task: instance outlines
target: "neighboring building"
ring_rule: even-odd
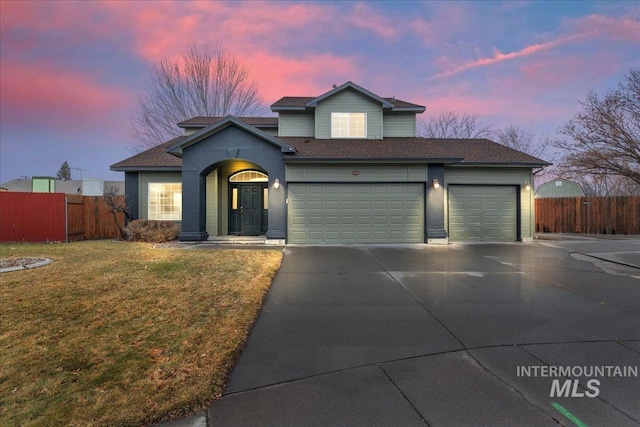
[[[584,191],[578,183],[564,179],[555,179],[555,180],[542,184],[538,188],[535,194],[535,198],[555,198],[570,197],[568,198],[577,197],[585,197]]]
[[[0,185],[0,191],[23,192],[44,192],[72,194],[90,196],[102,196],[104,189],[114,186],[118,189],[118,194],[124,194],[124,181],[107,181],[100,179],[66,180],[59,180],[52,177],[34,177],[9,181]]]
[[[416,118],[426,107],[392,98],[382,98],[350,81],[316,97],[283,97],[270,107],[279,117],[196,117],[178,124],[186,134],[112,165],[112,170],[125,172],[126,192],[134,218],[180,221],[182,229],[180,241],[197,241],[220,235],[265,235],[268,243],[404,243],[462,241],[520,241],[532,239],[534,230],[533,195],[529,188],[533,183],[532,169],[549,165],[545,161],[485,139],[429,139],[416,136]]]

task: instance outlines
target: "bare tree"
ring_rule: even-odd
[[[187,119],[198,116],[223,116],[230,114],[241,116],[255,114],[261,107],[262,98],[257,82],[251,79],[249,69],[241,65],[237,59],[224,51],[219,45],[201,44],[190,44],[178,60],[166,58],[159,62],[153,69],[146,93],[139,98],[139,109],[130,120],[136,142],[134,148],[138,150],[155,146],[182,134],[176,124]]]
[[[538,137],[536,132],[531,129],[527,129],[511,124],[506,127],[498,130],[494,132],[494,137],[496,142],[519,151],[526,153],[535,157],[541,158],[545,153],[551,142],[548,136]]]
[[[492,134],[491,126],[486,126],[479,122],[479,115],[458,111],[445,111],[439,115],[425,120],[420,120],[419,134],[424,137],[431,138],[458,138],[462,139],[477,138],[490,138]]]
[[[109,212],[111,213],[115,223],[118,228],[120,236],[123,240],[127,240],[125,224],[127,218],[130,218],[130,212],[124,195],[119,194],[118,186],[109,186],[104,189],[103,196],[103,200]],[[119,214],[124,214],[124,220],[122,224],[119,218]]]
[[[589,92],[585,101],[580,102],[584,110],[561,128],[560,133],[568,137],[568,140],[558,140],[555,145],[566,152],[562,164],[565,171],[579,175],[608,176],[619,176],[624,177],[640,185],[640,69],[631,69],[624,81],[618,84],[617,88],[610,90],[601,98],[593,91]]]

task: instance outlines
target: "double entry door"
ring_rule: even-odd
[[[229,235],[258,235],[265,234],[268,221],[268,204],[267,183],[259,184],[230,183],[229,205]]]

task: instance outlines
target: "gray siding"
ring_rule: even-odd
[[[278,136],[285,136],[314,137],[315,133],[314,122],[314,112],[279,112],[279,121]]]
[[[416,137],[416,113],[387,113],[383,115],[383,137]]]
[[[527,168],[455,167],[449,167],[445,169],[445,185],[454,184],[497,185],[510,185],[517,186],[517,191],[520,191],[521,227],[521,236],[523,240],[529,240],[533,238],[535,221],[534,212],[533,191],[519,188],[524,183],[529,182],[533,187],[533,178],[531,169]],[[449,208],[445,209],[445,224],[448,224],[448,214]],[[449,201],[445,191],[445,207],[449,206]]]
[[[139,172],[139,189],[138,210],[140,219],[148,219],[149,183],[181,183],[181,172]]]
[[[367,139],[382,139],[383,133],[382,106],[369,98],[359,93],[352,90],[343,90],[330,97],[325,99],[318,104],[315,111],[315,132],[316,138],[322,139],[331,138],[331,112],[355,112],[367,114]]]
[[[342,165],[287,165],[286,170],[286,177],[288,182],[404,182],[426,182],[427,178],[427,169],[426,165],[380,165],[344,164]]]

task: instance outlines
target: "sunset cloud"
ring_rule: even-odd
[[[594,15],[571,21],[571,26],[575,29],[573,33],[547,42],[532,44],[514,52],[503,53],[496,49],[493,55],[464,63],[448,67],[443,71],[432,76],[427,80],[435,80],[456,75],[472,69],[489,66],[503,62],[534,55],[544,51],[548,51],[560,46],[587,39],[601,39],[611,41],[617,41],[640,42],[640,22],[627,17],[617,18]],[[451,62],[450,58],[442,57],[438,62],[443,63]]]
[[[563,37],[547,42],[534,44],[514,52],[506,53],[502,53],[496,50],[493,56],[482,58],[459,65],[435,75],[429,79],[432,80],[448,77],[461,73],[474,68],[483,67],[518,58],[529,56],[545,50],[549,50],[557,46],[568,43],[577,39],[584,38],[587,34],[581,33],[574,35]]]
[[[4,141],[26,147],[30,156],[18,157],[2,145],[2,177],[14,178],[17,173],[13,165],[22,162],[20,175],[39,173],[50,159],[40,154],[42,141],[55,141],[61,147],[87,147],[87,135],[95,129],[92,153],[121,153],[129,142],[129,119],[148,81],[152,65],[166,57],[176,58],[189,43],[217,43],[249,70],[264,94],[264,114],[272,114],[267,107],[282,96],[315,96],[330,90],[331,86],[351,80],[383,96],[393,96],[428,107],[424,117],[448,110],[461,110],[480,115],[486,122],[500,124],[516,121],[521,125],[554,127],[575,113],[578,103],[590,89],[599,90],[614,86],[629,68],[639,66],[640,14],[634,2],[607,3],[596,1],[568,2],[420,2],[224,1],[39,1],[0,1],[0,130]],[[83,166],[96,171],[109,168],[105,161],[103,165]]]
[[[0,75],[0,107],[2,111],[2,120],[4,125],[19,126],[38,126],[39,128],[62,129],[74,126],[105,124],[113,112],[129,108],[134,101],[128,92],[118,88],[99,84],[89,76],[67,69],[58,68],[43,64],[37,67],[3,59]]]

